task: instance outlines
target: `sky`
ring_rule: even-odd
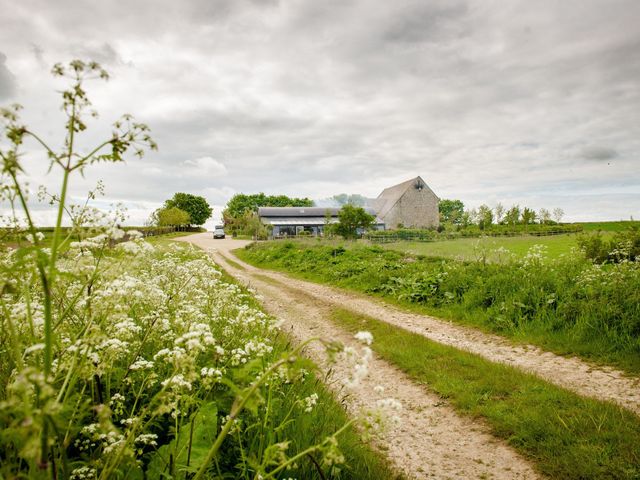
[[[91,122],[80,144],[84,151],[110,135],[110,124],[125,112],[149,126],[160,150],[122,164],[97,165],[71,185],[72,200],[79,201],[100,178],[106,184],[106,196],[97,203],[101,208],[120,201],[129,209],[129,223],[140,225],[163,201],[180,191],[204,196],[214,207],[214,224],[227,200],[235,193],[283,194],[321,199],[343,192],[375,197],[386,187],[420,175],[440,198],[460,198],[467,207],[501,204],[563,209],[567,221],[640,219],[640,3],[636,0],[481,0],[474,1],[290,0],[138,0],[70,1],[0,0],[0,105],[21,103],[23,121],[57,147],[63,139],[59,92],[65,83],[49,74],[53,64],[77,58],[98,61],[112,74],[109,82],[91,81],[86,86],[100,118]],[[56,171],[47,174],[47,159],[32,141],[25,145],[23,160],[31,188],[42,184],[54,191],[60,179]],[[51,209],[32,200],[38,221],[52,224]]]

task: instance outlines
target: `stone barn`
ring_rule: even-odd
[[[406,228],[436,228],[439,224],[439,199],[419,175],[418,177],[385,189],[374,202],[378,218],[385,224],[387,229]]]

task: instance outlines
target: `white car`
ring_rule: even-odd
[[[213,233],[213,238],[216,239],[224,239],[225,237],[225,232],[223,226],[216,226]]]

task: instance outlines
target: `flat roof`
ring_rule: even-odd
[[[263,217],[320,217],[324,218],[328,213],[333,217],[337,217],[340,210],[339,208],[315,207],[258,207],[258,216]],[[370,214],[375,216],[376,214],[375,210],[370,208],[364,208],[365,211]]]

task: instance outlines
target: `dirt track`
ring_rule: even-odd
[[[577,358],[566,358],[529,346],[513,345],[508,340],[430,317],[408,313],[365,296],[309,282],[293,279],[282,274],[253,267],[240,261],[229,252],[249,242],[229,240],[213,240],[210,233],[181,238],[210,252],[215,260],[232,275],[257,291],[267,311],[283,320],[293,337],[300,340],[314,336],[340,340],[347,344],[353,343],[351,336],[338,328],[328,319],[331,308],[339,306],[380,319],[442,343],[475,353],[493,361],[510,365],[535,374],[553,383],[583,395],[616,402],[640,415],[640,384],[638,379],[630,379],[614,369],[595,367]],[[537,478],[528,463],[509,448],[489,435],[485,426],[460,417],[448,406],[425,388],[416,385],[400,371],[375,356],[372,372],[360,388],[347,397],[347,403],[354,412],[374,404],[380,397],[373,394],[373,387],[380,385],[385,388],[385,396],[392,396],[403,402],[402,423],[386,433],[381,446],[393,462],[411,478],[491,478]],[[310,349],[309,355],[322,364],[320,350]]]

